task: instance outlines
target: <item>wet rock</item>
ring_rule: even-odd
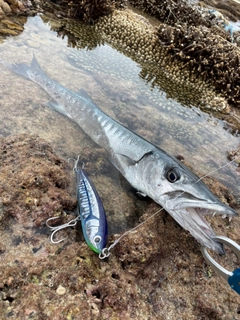
[[[167,50],[161,45],[157,36],[155,28],[150,24],[148,20],[134,13],[130,10],[116,11],[110,16],[100,18],[93,28],[101,35],[100,40],[95,40],[95,47],[103,39],[115,47],[119,51],[130,57],[142,66],[140,77],[144,79],[148,82],[152,82],[152,87],[156,86],[166,91],[168,96],[185,104],[196,105],[204,109],[208,106],[208,112],[213,109],[225,113],[229,113],[229,107],[224,98],[219,96],[218,99],[222,103],[216,103],[216,93],[213,87],[207,82],[191,73],[191,78],[189,71],[184,69],[184,65],[180,61],[174,62],[171,56],[167,55]],[[85,36],[81,33],[81,29],[76,21],[68,21],[64,28],[76,37],[75,43],[81,47],[85,44]]]
[[[2,0],[0,0],[0,7],[1,7],[4,14],[8,14],[12,12],[11,8],[7,2]]]
[[[5,268],[1,268],[1,277],[4,281],[3,290],[4,295],[0,303],[1,307],[1,315],[3,319],[7,312],[11,312],[12,317],[25,318],[34,314],[37,320],[49,316],[53,319],[91,317],[106,319],[114,318],[119,319],[130,319],[134,317],[145,319],[149,317],[153,319],[180,319],[176,312],[176,308],[180,308],[182,313],[182,319],[189,317],[196,319],[208,316],[209,308],[220,318],[230,317],[236,313],[237,305],[234,293],[221,281],[213,274],[211,278],[207,277],[204,264],[197,243],[174,222],[169,216],[165,217],[164,225],[161,213],[136,231],[123,238],[112,253],[107,261],[100,261],[96,255],[82,242],[68,241],[63,245],[54,246],[49,244],[48,237],[31,235],[34,239],[42,242],[46,252],[38,256],[32,254],[26,250],[27,244],[21,244],[16,262],[11,262],[14,257],[14,251],[9,247],[4,255],[5,259]],[[159,208],[153,203],[140,221],[146,220]],[[62,299],[59,293],[59,282],[66,291]],[[218,288],[225,293],[216,299],[216,289]],[[206,294],[209,298],[205,301]],[[197,305],[192,301],[198,301]],[[117,239],[118,235],[113,236]]]
[[[240,175],[240,145],[239,148],[235,150],[230,151],[228,152],[228,156],[229,160],[230,160],[236,163],[237,164],[236,173],[239,177]],[[239,200],[240,202],[240,199]]]
[[[4,214],[5,212],[4,207],[2,201],[0,201],[0,223],[4,218]]]
[[[17,13],[19,13],[25,11],[30,6],[30,2],[28,1],[10,0],[4,1],[6,0],[0,0],[0,7],[2,10],[4,14]]]
[[[23,26],[26,21],[26,18],[23,22],[21,15],[31,14],[32,4],[30,1],[8,0],[9,1],[0,0],[0,33],[3,37],[8,36],[15,36],[19,34],[19,33],[23,31]]]
[[[196,5],[192,5],[187,0],[175,1],[164,1],[160,3],[157,1],[149,1],[133,0],[131,3],[141,9],[155,16],[160,20],[166,22],[158,27],[157,32],[160,41],[162,45],[166,46],[167,50],[166,54],[172,55],[176,61],[180,61],[184,63],[184,69],[188,68],[190,75],[195,74],[194,78],[198,78],[211,83],[224,98],[229,102],[237,106],[240,104],[239,77],[239,49],[233,41],[234,37],[231,32],[226,31],[223,26],[229,23],[223,16],[219,19],[219,15],[212,13],[210,9]],[[111,41],[116,41],[123,46],[127,52],[133,51],[145,62],[155,63],[161,61],[163,49],[156,45],[156,41],[151,41],[153,31],[149,30],[135,34],[134,29],[139,23],[136,18],[131,26],[131,19],[125,20],[126,26],[122,21],[115,24],[118,16],[110,10],[101,14],[106,17],[102,18],[97,21],[97,29],[102,31],[110,37]],[[96,20],[96,17],[101,17],[101,15],[97,14],[98,10],[95,5],[87,4],[92,8],[87,10],[87,18],[84,18],[86,14],[83,8],[72,3],[75,12],[75,16],[86,21]],[[219,104],[217,103],[213,107],[213,111],[217,111],[225,113],[230,113],[230,108],[225,102]],[[105,2],[99,1],[97,5],[101,5]],[[106,18],[110,13],[111,19]],[[104,5],[110,5],[107,1]],[[170,61],[170,65],[174,64]],[[178,73],[175,77],[179,77]]]
[[[186,0],[182,0],[174,1],[164,0],[160,2],[156,0],[149,1],[147,0],[130,0],[129,2],[134,6],[147,13],[155,17],[161,21],[164,21],[170,25],[180,24],[185,23],[192,25],[202,25],[211,26],[213,17],[209,13],[207,17],[204,17],[200,9],[197,5],[193,5],[190,1]]]
[[[130,14],[123,11],[119,14],[115,14],[117,8],[125,6],[122,1],[116,2],[103,0],[99,1],[86,0],[80,3],[76,1],[69,1],[42,2],[43,8],[53,12],[57,16],[65,16],[76,17],[89,23],[96,23],[96,29],[104,33],[108,40],[123,48],[126,54],[134,54],[144,63],[154,64],[169,66],[168,71],[173,79],[177,79],[179,83],[188,81],[201,91],[203,86],[215,88],[219,92],[218,102],[213,103],[213,94],[201,94],[206,98],[201,101],[201,105],[204,111],[215,111],[227,114],[231,111],[228,103],[240,106],[239,73],[239,48],[232,42],[232,35],[221,27],[222,20],[205,8],[197,5],[191,5],[185,0],[177,1],[149,2],[133,1],[133,4],[164,21],[157,29],[151,28],[148,20],[133,14],[130,18]],[[15,35],[17,31],[8,31],[4,29],[4,35]],[[143,27],[137,28],[143,21],[150,28]],[[8,1],[10,5],[15,6],[18,0]]]
[[[153,85],[158,85],[159,77],[150,68],[161,70],[163,66],[167,77],[175,82],[179,92],[184,92],[185,101],[183,103],[198,105],[206,112],[220,112],[229,115],[230,109],[229,102],[239,106],[239,70],[238,48],[231,43],[230,34],[216,25],[216,19],[209,14],[205,14],[206,10],[200,9],[196,6],[190,6],[187,1],[182,0],[178,3],[165,1],[160,4],[154,3],[148,4],[159,12],[159,5],[164,12],[163,18],[167,22],[156,29],[150,23],[147,19],[128,10],[116,11],[121,3],[104,1],[92,2],[88,0],[80,5],[79,3],[62,1],[43,3],[43,7],[59,16],[62,9],[66,8],[64,16],[70,15],[89,22],[94,20],[96,29],[105,39],[127,55],[133,55],[143,64],[148,64],[147,68],[148,72],[145,76],[148,81],[154,81]],[[83,39],[78,34],[79,27],[74,27],[74,22],[66,23],[66,30],[74,34],[76,38]],[[188,87],[187,90],[194,101],[188,98],[188,92],[182,90],[181,86]],[[15,34],[16,30],[7,32],[4,28],[4,34]],[[179,16],[188,18],[183,21],[179,20]],[[174,25],[176,18],[178,19],[178,26]],[[215,88],[218,90],[218,97],[216,98]],[[112,9],[104,11],[105,6]],[[95,46],[102,40],[97,39]],[[172,83],[171,89],[175,90]],[[226,37],[222,38],[224,32]],[[75,43],[80,41],[74,39]],[[67,8],[71,13],[67,13]],[[172,22],[171,17],[175,19]]]
[[[18,35],[18,32],[15,31],[10,29],[1,28],[1,34],[7,36],[14,36]]]
[[[48,235],[43,224],[47,217],[54,214],[59,215],[63,208],[70,208],[74,206],[74,200],[66,191],[69,181],[67,164],[55,154],[47,143],[36,137],[24,136],[1,139],[0,155],[1,159],[0,178],[0,193],[3,205],[0,240],[0,318],[5,319],[49,319],[96,319],[180,319],[236,319],[239,312],[239,304],[235,294],[228,285],[206,266],[201,255],[198,243],[169,216],[161,211],[150,219],[153,213],[160,209],[153,201],[147,205],[145,213],[139,222],[146,222],[136,231],[124,236],[112,252],[108,260],[102,261],[89,249],[82,239],[76,240],[76,230],[67,230],[67,241],[56,246],[50,244]],[[213,227],[218,234],[223,234],[239,242],[239,218],[235,218],[230,222],[219,217],[212,217],[211,222]],[[222,200],[238,208],[233,196],[227,193],[216,180],[209,180],[209,185]],[[237,267],[236,261],[230,258],[224,262],[230,271]],[[60,285],[67,290],[62,297],[57,291]],[[114,235],[109,238],[110,244],[121,235]],[[117,203],[124,203],[115,193]],[[97,167],[103,170],[102,164],[99,162]],[[143,49],[142,57],[145,57]]]
[[[96,254],[88,248],[83,239],[76,239],[77,229],[61,231],[67,235],[65,241],[56,245],[51,244],[43,223],[49,215],[52,215],[64,207],[69,209],[76,203],[66,191],[69,181],[69,168],[65,162],[55,154],[49,145],[37,136],[20,135],[5,138],[0,140],[0,191],[2,204],[0,208],[1,215],[0,252],[0,319],[7,319],[84,319],[151,319],[157,320],[180,319],[176,308],[181,311],[181,319],[209,319],[213,316],[219,319],[236,319],[239,306],[235,292],[205,264],[201,255],[199,244],[154,202],[149,201],[144,214],[137,223],[142,223],[138,229],[124,235],[112,250],[108,260],[100,260]],[[239,242],[239,218],[235,218],[230,222],[220,217],[211,217],[211,223],[216,232],[230,237]],[[226,194],[222,186],[210,177],[206,182],[213,191],[227,202],[234,206],[234,198]],[[224,260],[217,256],[221,263],[230,270],[236,269],[236,261],[229,256]],[[109,244],[120,238],[120,233],[109,237]]]
[[[190,102],[206,110],[205,106],[209,106],[210,110],[214,110],[219,112],[228,113],[230,109],[228,104],[220,95],[217,100],[222,102],[216,104],[216,93],[213,93],[213,86],[209,85],[209,81],[204,81],[202,76],[193,73],[191,69],[187,71],[187,66],[179,61],[175,61],[168,55],[169,50],[162,45],[158,38],[158,34],[153,26],[149,24],[147,20],[141,18],[130,11],[125,10],[124,12],[114,12],[111,17],[100,18],[95,28],[104,34],[105,38],[119,47],[122,47],[125,54],[132,54],[140,60],[142,64],[146,63],[148,68],[142,70],[143,77],[148,81],[157,81],[160,79],[168,78],[167,83],[171,89],[171,96],[174,96],[175,86],[179,88],[184,85],[186,87],[178,92],[184,92],[185,96],[189,94],[194,100],[199,96],[199,100]],[[122,31],[115,35],[112,30],[117,30]],[[165,91],[170,91],[161,83],[160,87],[164,87]],[[171,31],[168,38],[171,44]],[[164,70],[160,76],[156,73]],[[150,70],[144,75],[145,70]],[[160,26],[157,30],[162,30]],[[170,30],[171,26],[166,29]]]
[[[1,20],[1,23],[9,29],[11,30],[22,31],[23,31],[24,27],[23,29],[23,26],[17,23],[14,23],[13,21],[5,19]]]
[[[42,4],[43,8],[59,14],[64,17],[77,18],[85,22],[90,23],[94,23],[99,17],[108,15],[112,13],[116,9],[122,8],[126,7],[126,0],[109,1],[103,0],[94,1],[92,0],[85,0],[81,1],[75,0],[71,1],[63,0],[54,1],[50,4],[44,1]]]
[[[175,58],[185,62],[185,66],[188,66],[189,69],[202,77],[207,81],[211,81],[217,89],[228,101],[239,105],[240,101],[240,81],[239,75],[240,71],[239,58],[239,48],[235,45],[214,32],[211,28],[201,26],[196,27],[186,25],[174,27],[162,25],[158,28],[158,35],[162,44],[166,45],[168,52],[172,54]],[[216,107],[220,109],[219,105],[217,102]],[[223,110],[225,109],[223,104]]]
[[[214,8],[224,16],[231,20],[235,22],[240,19],[240,10],[239,1],[237,0],[225,0],[224,2],[220,2],[216,0],[204,0],[200,3],[205,6]]]
[[[47,218],[61,212],[64,208],[72,210],[76,202],[65,190],[69,184],[69,178],[67,170],[68,166],[63,160],[54,155],[50,146],[44,141],[35,136],[30,137],[26,135],[12,136],[0,140],[0,156],[1,160],[0,183],[0,187],[1,201],[4,208],[4,216],[7,221],[10,216],[15,218],[20,223],[30,226],[43,224]],[[3,218],[0,220],[3,222]]]

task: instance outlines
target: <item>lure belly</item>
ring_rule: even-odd
[[[78,159],[74,169],[76,173],[77,183],[77,195],[79,211],[80,218],[83,232],[85,240],[90,248],[97,253],[101,253],[104,248],[106,247],[108,231],[107,221],[105,211],[101,200],[96,190],[94,185],[88,177],[86,172],[82,168],[78,166]]]

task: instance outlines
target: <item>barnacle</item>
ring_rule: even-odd
[[[233,44],[231,35],[219,25],[219,17],[208,10],[186,0],[130,0],[130,3],[151,14],[164,22],[157,27],[153,27],[148,20],[139,15],[135,14],[130,10],[115,10],[125,6],[125,0],[88,0],[76,1],[58,0],[57,3],[66,8],[66,15],[76,18],[95,25],[93,32],[100,31],[99,39],[95,40],[91,47],[95,47],[103,38],[109,42],[127,55],[132,55],[143,63],[151,63],[159,67],[163,66],[167,73],[171,73],[173,79],[179,79],[179,83],[189,81],[190,85],[194,84],[196,89],[198,81],[200,90],[204,87],[213,87],[230,103],[236,104],[240,99],[239,90],[240,85],[239,52],[237,41]],[[77,35],[78,39],[76,44],[79,48],[86,46],[82,37],[78,37],[78,26],[72,30],[73,24],[66,30]],[[204,94],[206,104],[211,104],[212,98]],[[183,68],[187,69],[186,76],[183,76]],[[234,35],[234,39],[238,39],[238,35]]]
[[[197,6],[193,6],[189,1],[185,0],[170,0],[172,1],[166,0],[162,1],[154,0],[148,1],[150,0],[129,0],[130,3],[141,10],[151,15],[157,17],[161,21],[163,21],[168,24],[173,26],[180,23],[187,23],[191,25],[202,25],[209,26],[213,23],[214,17],[212,14],[206,14],[206,17],[203,17],[201,10]]]
[[[72,1],[66,0],[53,1],[58,3],[56,4],[60,5],[62,9],[65,9],[65,13],[61,11],[61,14],[67,16],[71,18],[77,18],[85,22],[90,23],[94,23],[98,18],[103,16],[108,15],[114,11],[112,10],[125,7],[126,3],[126,0],[118,0],[114,1],[110,0],[73,0]],[[47,7],[48,3],[43,2],[43,7]]]
[[[190,69],[194,71],[205,79],[210,79],[215,86],[217,90],[225,95],[229,102],[234,102],[240,98],[239,94],[240,78],[239,76],[240,72],[239,57],[240,51],[238,47],[220,36],[220,35],[213,33],[210,28],[202,26],[197,27],[184,25],[179,28],[170,26],[164,27],[160,25],[157,32],[160,42],[164,44],[170,54],[172,54],[183,61]],[[171,36],[171,41],[169,41],[169,33]]]
[[[5,0],[0,0],[0,16],[6,14],[15,13],[19,13],[27,10],[28,7],[25,1],[15,0],[11,0],[3,1]]]

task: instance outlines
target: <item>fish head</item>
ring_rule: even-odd
[[[100,227],[99,225],[99,221],[96,219],[86,219],[86,221],[83,220],[85,219],[81,219],[82,223],[82,227],[84,235],[84,237],[88,245],[93,251],[97,253],[101,253],[104,248],[106,247],[107,237],[107,225],[105,221]]]
[[[89,246],[93,251],[97,253],[101,253],[102,251],[105,247],[105,242],[101,235],[97,234],[95,236],[90,238],[89,241]]]
[[[237,215],[237,212],[219,200],[208,188],[203,181],[182,163],[178,160],[161,150],[146,156],[146,159],[142,159],[145,163],[142,167],[145,183],[146,181],[145,189],[148,192],[143,191],[164,208],[181,226],[187,230],[203,245],[221,254],[225,254],[221,244],[213,239],[216,234],[206,220],[205,215],[211,215],[220,214],[224,216],[232,216]]]

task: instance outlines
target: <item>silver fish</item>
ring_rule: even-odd
[[[35,57],[32,58],[31,66],[24,64],[9,64],[3,61],[1,62],[11,70],[22,76],[33,81],[38,84],[52,97],[53,101],[48,106],[66,116],[79,125],[95,142],[108,151],[112,162],[134,188],[138,190],[143,194],[148,196],[163,207],[181,226],[187,230],[203,245],[223,255],[224,251],[222,245],[214,239],[215,233],[206,221],[204,215],[217,214],[228,215],[232,216],[237,215],[236,211],[219,201],[211,192],[203,182],[195,174],[179,161],[175,158],[125,127],[108,116],[97,107],[85,91],[81,90],[79,94],[72,92],[47,76],[40,67]]]

